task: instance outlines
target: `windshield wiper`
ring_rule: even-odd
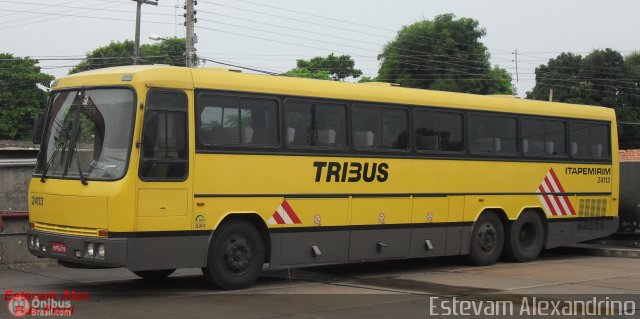
[[[82,170],[80,160],[80,156],[77,148],[77,144],[75,144],[73,150],[71,150],[72,154],[71,155],[72,158],[74,154],[76,154],[77,160],[77,166],[80,179],[81,183],[86,186],[88,183]]]
[[[67,142],[69,141],[69,131],[71,130],[72,122],[70,122],[68,127],[61,132],[61,136],[63,137],[63,140],[57,145],[52,154],[50,159],[49,160],[46,164],[43,170],[40,181],[44,183],[46,178],[46,175],[54,160],[57,153],[62,149],[66,149]],[[63,153],[60,160],[62,161],[64,157]]]

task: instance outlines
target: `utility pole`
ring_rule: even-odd
[[[133,56],[133,64],[137,66],[140,62],[139,50],[140,44],[140,34],[141,14],[141,10],[142,4],[158,5],[158,1],[144,0],[131,0],[137,3],[136,20],[135,40]]]
[[[515,58],[515,62],[516,76],[516,82],[519,82],[519,78],[518,65],[518,51],[516,47],[515,52],[511,53],[514,54]]]
[[[553,88],[551,88],[549,92],[549,102],[553,102]]]
[[[185,8],[186,12],[184,15],[185,19],[186,33],[186,67],[194,67],[196,63],[195,62],[195,43],[197,43],[197,38],[194,32],[194,24],[198,21],[195,17],[197,12],[194,10],[194,6],[197,5],[197,1],[193,0],[186,0]]]

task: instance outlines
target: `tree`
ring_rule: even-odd
[[[546,65],[540,65],[536,70],[536,84],[532,90],[526,94],[528,99],[547,100],[551,89],[553,89],[553,101],[560,102],[603,106],[615,109],[618,121],[628,123],[640,123],[640,53],[636,52],[624,57],[618,52],[609,48],[602,50],[594,50],[585,57],[571,53],[562,53],[555,58],[550,59]],[[624,124],[619,127],[619,141],[622,148],[640,148],[640,126]]]
[[[311,71],[307,69],[301,68],[294,68],[285,73],[285,75],[293,77],[309,78],[313,79],[326,80],[331,80],[331,75],[330,71],[325,70],[321,70]]]
[[[284,74],[291,76],[328,80],[341,81],[349,77],[356,78],[362,76],[362,71],[355,68],[355,61],[348,55],[337,56],[332,53],[326,57],[315,57],[309,60],[299,59],[297,61],[296,68],[292,69]]]
[[[108,45],[97,48],[87,54],[85,59],[68,72],[71,74],[83,71],[114,66],[131,65],[133,61],[133,56],[134,42],[130,40],[126,40],[122,42],[112,42]],[[186,57],[186,48],[185,39],[179,38],[170,38],[154,44],[145,44],[140,46],[140,64],[163,64],[184,66]]]
[[[358,82],[359,83],[377,82],[379,82],[378,81],[377,77],[362,76]]]
[[[36,113],[43,109],[46,103],[47,96],[47,92],[40,87],[49,88],[50,84],[54,77],[45,73],[41,73],[41,69],[38,65],[39,61],[28,57],[20,58],[8,53],[0,53],[0,138],[7,139],[28,139],[31,135],[32,131],[33,119]]]
[[[402,28],[398,33],[395,39],[385,45],[383,52],[377,57],[381,62],[381,67],[377,78],[381,81],[397,83],[404,87],[408,87],[481,94],[515,94],[515,88],[512,84],[512,77],[505,69],[490,66],[488,49],[479,40],[486,35],[486,30],[479,27],[479,21],[469,18],[462,18],[458,19],[452,14],[444,14],[435,17],[432,21],[424,20]]]

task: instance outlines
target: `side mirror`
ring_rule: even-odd
[[[44,112],[41,112],[37,113],[34,119],[33,129],[32,136],[32,140],[33,144],[41,144],[44,128]]]

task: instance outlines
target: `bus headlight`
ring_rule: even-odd
[[[105,245],[103,244],[99,244],[98,247],[98,257],[102,259],[105,257]]]
[[[35,248],[35,236],[29,236],[29,247],[33,248],[34,246]]]
[[[35,245],[36,249],[40,249],[40,243],[39,238],[36,237],[35,241]]]
[[[88,257],[94,257],[95,252],[94,247],[95,244],[91,243],[90,243],[87,245],[86,254]]]

